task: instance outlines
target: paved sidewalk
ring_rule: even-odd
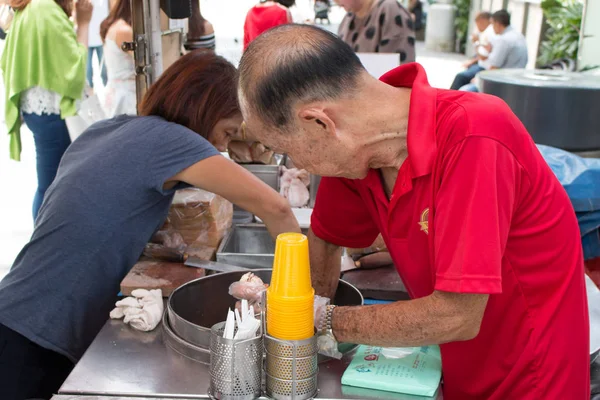
[[[8,152],[9,143],[3,116],[4,88],[0,81],[0,181],[3,189],[0,196],[0,228],[0,279],[7,272],[21,248],[27,243],[32,232],[33,224],[31,213],[31,204],[36,187],[35,152],[31,133],[24,127],[22,131],[23,147],[22,162],[9,161]],[[217,37],[218,52],[236,64],[242,52],[243,23],[247,10],[256,2],[252,0],[201,0],[203,15],[214,24]],[[417,60],[426,68],[431,85],[442,88],[449,87],[455,74],[460,71],[464,56],[455,54],[428,52],[422,42],[417,42]],[[341,9],[335,6],[331,15],[332,25],[323,27],[335,32],[345,12]],[[297,0],[306,12],[306,0]]]

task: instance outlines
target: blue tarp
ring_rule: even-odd
[[[566,191],[576,212],[581,233],[585,259],[600,257],[600,159],[584,158],[560,149],[542,145],[537,145],[540,152],[555,174]]]

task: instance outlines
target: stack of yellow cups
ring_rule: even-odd
[[[267,330],[269,335],[280,340],[302,340],[310,338],[314,335],[314,317],[313,313],[314,301],[314,291],[311,284],[308,243],[307,236],[297,233],[285,233],[278,236],[276,246],[271,282],[267,292]]]

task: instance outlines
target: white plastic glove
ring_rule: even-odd
[[[115,303],[116,308],[111,311],[110,316],[111,319],[119,319],[124,318],[124,322],[136,329],[142,331],[152,331],[160,323],[164,309],[162,298],[162,291],[159,289],[153,290],[137,289],[132,292],[132,296],[119,301]]]
[[[260,303],[262,297],[262,293],[266,291],[267,285],[261,283],[249,282],[235,282],[230,285],[229,290],[229,294],[239,300],[246,300],[252,305]]]

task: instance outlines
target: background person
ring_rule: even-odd
[[[486,69],[519,68],[521,69],[526,67],[528,60],[527,42],[524,36],[510,25],[510,14],[505,10],[501,10],[494,13],[491,19],[493,28],[496,35],[492,38],[492,42],[486,47],[489,52],[489,56],[479,54],[479,58]],[[476,84],[472,81],[464,85],[459,90],[463,91],[478,92]]]
[[[367,53],[399,53],[401,63],[415,62],[415,40],[414,23],[412,15],[396,0],[336,0],[347,12],[339,27],[338,36],[356,52]]]
[[[410,0],[409,5],[409,11],[413,18],[414,24],[414,28],[415,32],[420,31],[423,27],[423,5],[421,0]]]
[[[109,15],[102,23],[100,29],[100,36],[104,43],[105,64],[108,72],[108,81],[105,88],[103,107],[108,118],[122,114],[137,115],[137,104],[135,76],[135,67],[133,54],[122,50],[123,42],[133,42],[133,31],[131,25],[131,9],[129,0],[115,0],[115,3]]]
[[[313,8],[314,12],[314,23],[322,22],[320,23],[326,22],[330,25],[329,14],[331,10],[331,5],[330,0],[315,0]]]
[[[212,24],[204,18],[201,12],[199,0],[192,0],[192,17],[188,19],[188,31],[186,41],[184,44],[184,48],[188,51],[202,49],[215,50],[216,46],[215,32]]]
[[[252,41],[262,33],[274,27],[285,24],[293,23],[293,19],[291,13],[288,8],[295,4],[295,0],[289,0],[267,1],[261,0],[258,4],[252,7],[247,14],[244,25],[244,37],[243,46],[244,51]]]
[[[113,307],[119,284],[139,258],[152,235],[163,224],[176,189],[195,186],[220,195],[262,218],[272,236],[285,232],[300,232],[298,224],[285,199],[249,172],[220,154],[237,134],[242,121],[237,98],[237,72],[234,66],[213,52],[194,51],[177,60],[149,89],[140,108],[140,117],[123,115],[94,124],[83,133],[65,153],[56,181],[48,191],[30,242],[22,249],[9,273],[0,283],[0,356],[0,400],[48,399],[54,394],[105,323]]]
[[[107,74],[105,65],[103,61],[103,41],[100,34],[100,24],[109,15],[109,7],[108,0],[93,0],[93,11],[89,26],[88,41],[87,79],[89,86],[93,88],[94,87],[93,78],[94,73],[93,66],[93,57],[95,53],[101,70],[101,78],[104,85],[106,86],[107,80]]]
[[[74,4],[72,0],[12,0],[11,5],[16,11],[5,45],[0,63],[4,76],[5,92],[5,119],[10,137],[10,154],[12,159],[19,160],[21,151],[20,127],[22,118],[33,134],[36,150],[36,166],[38,185],[33,201],[32,212],[35,220],[47,189],[54,180],[62,155],[71,142],[64,118],[76,115],[76,100],[82,97],[86,81],[86,68],[89,24],[93,7],[90,0],[80,0],[75,4],[77,30],[73,29],[73,23],[69,20]]]
[[[475,48],[475,57],[464,64],[465,70],[457,74],[450,88],[450,89],[457,90],[470,82],[478,72],[490,68],[486,60],[481,59],[480,54],[489,55],[491,42],[495,36],[494,30],[491,18],[491,14],[487,12],[481,12],[476,15],[475,23],[478,30],[471,35],[471,40]]]

